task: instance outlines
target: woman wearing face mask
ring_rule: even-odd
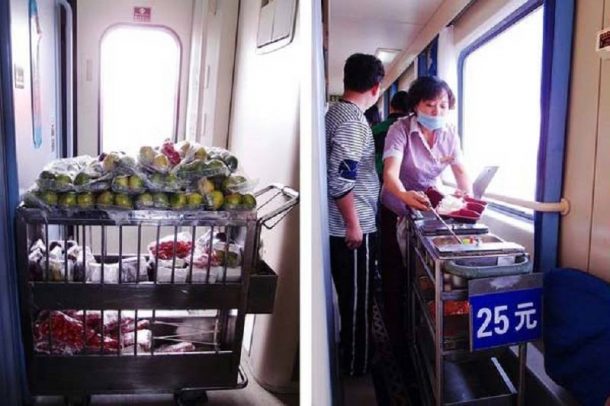
[[[385,142],[383,158],[384,166],[383,176],[384,182],[381,194],[380,223],[381,248],[380,264],[384,295],[384,311],[389,334],[399,357],[406,349],[402,312],[403,297],[405,293],[406,275],[397,239],[396,230],[397,222],[407,214],[407,206],[421,210],[428,210],[428,200],[423,191],[437,183],[440,175],[446,167],[450,165],[460,193],[471,194],[471,184],[463,164],[459,138],[453,125],[446,123],[447,110],[455,108],[455,96],[445,81],[429,76],[419,78],[412,83],[408,91],[407,116],[399,119],[389,129]]]

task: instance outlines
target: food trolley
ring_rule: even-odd
[[[158,210],[110,211],[50,211],[21,207],[17,211],[17,247],[20,288],[21,323],[30,395],[63,395],[67,404],[87,404],[93,394],[171,392],[178,404],[189,404],[206,398],[205,390],[241,388],[248,384],[240,363],[245,314],[250,313],[272,313],[277,276],[258,256],[262,227],[273,228],[298,202],[298,192],[281,185],[271,185],[255,193],[258,204],[257,210],[239,211],[164,211]],[[240,266],[229,260],[241,257]]]
[[[511,379],[506,369],[498,359],[508,351],[509,344],[485,346],[480,350],[472,335],[479,336],[480,329],[472,329],[474,296],[486,293],[509,295],[516,292],[537,293],[541,297],[541,275],[532,273],[528,255],[521,246],[505,241],[490,233],[486,226],[478,223],[468,224],[455,223],[449,220],[449,225],[460,239],[477,241],[473,244],[462,244],[450,235],[445,226],[428,213],[414,212],[409,218],[406,230],[408,243],[407,255],[408,275],[410,340],[409,344],[416,369],[423,403],[436,405],[489,404],[523,405],[526,350],[526,339],[516,340],[509,345],[517,345],[519,361],[518,377]],[[536,328],[528,333],[530,337],[540,334],[541,318],[536,323]],[[508,325],[498,327],[501,333],[506,333],[508,329]],[[522,326],[512,324],[511,329],[517,327],[523,330]]]

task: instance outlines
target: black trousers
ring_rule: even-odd
[[[368,370],[372,353],[372,339],[371,335],[372,319],[372,306],[373,280],[377,245],[375,232],[363,235],[363,241],[360,247],[355,250],[347,248],[344,237],[330,237],[331,270],[339,301],[339,308],[341,319],[340,342],[340,360],[343,371],[351,375],[364,375]]]
[[[407,271],[402,261],[402,256],[397,239],[397,215],[381,204],[380,209],[380,270],[384,303],[383,315],[387,331],[395,351],[406,351],[406,337],[407,327],[405,321],[405,309],[407,285]]]

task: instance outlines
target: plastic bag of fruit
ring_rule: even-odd
[[[182,232],[175,235],[171,234],[160,239],[158,243],[154,241],[149,244],[147,248],[150,253],[153,260],[157,258],[161,260],[171,260],[175,257],[181,259],[187,258],[190,254],[193,247],[192,244],[192,235],[188,232]]]
[[[154,148],[151,146],[142,146],[138,154],[137,163],[148,172],[166,174],[174,167],[178,165],[181,161],[180,153],[175,148],[174,143],[167,138],[159,148]]]

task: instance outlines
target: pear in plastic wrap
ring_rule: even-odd
[[[76,193],[72,192],[66,192],[68,193],[64,193],[59,196],[59,202],[58,202],[60,207],[66,209],[74,208],[76,206],[77,202],[77,197]]]
[[[229,194],[224,197],[224,205],[223,207],[228,210],[234,210],[240,208],[241,202],[241,195],[237,193],[231,193],[233,194]]]
[[[203,203],[203,197],[201,194],[197,193],[189,193],[186,195],[187,203],[187,207],[192,210],[197,209],[201,207]]]
[[[246,210],[251,210],[255,208],[257,203],[255,197],[251,194],[246,194],[242,196],[241,203],[241,207]]]
[[[126,194],[120,193],[115,196],[115,204],[120,207],[126,209],[131,209],[133,208],[133,204],[131,198]]]
[[[39,196],[42,201],[46,204],[50,206],[56,206],[58,203],[58,196],[56,192],[50,191],[44,191],[39,193]]]
[[[205,205],[207,209],[212,210],[219,210],[223,205],[224,201],[224,197],[221,191],[216,190],[205,195]]]
[[[110,206],[114,205],[114,203],[115,197],[113,193],[109,191],[105,191],[98,195],[96,200],[96,204],[100,206]]]
[[[90,209],[94,207],[95,201],[95,197],[93,193],[87,192],[89,193],[82,193],[77,196],[77,203],[79,208],[84,209]]]

